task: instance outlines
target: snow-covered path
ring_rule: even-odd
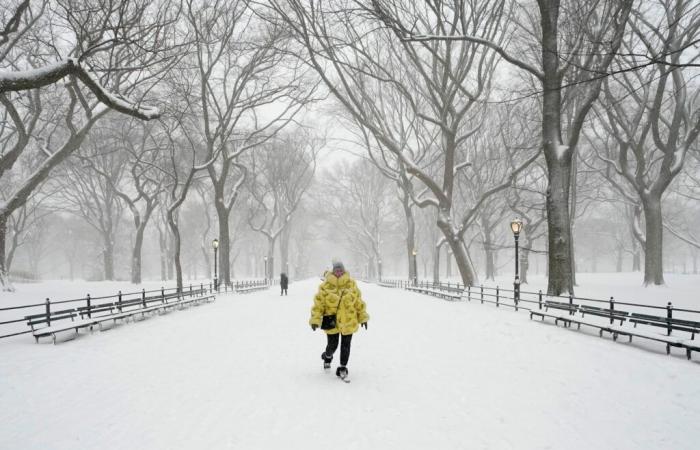
[[[371,318],[368,331],[362,330],[354,337],[350,365],[352,384],[341,383],[331,374],[322,373],[320,356],[326,338],[308,327],[308,313],[317,280],[292,283],[288,297],[279,297],[276,289],[242,296],[220,296],[216,303],[169,314],[57,345],[35,344],[27,335],[0,343],[0,449],[304,449],[540,449],[544,448],[695,449],[700,435],[700,364],[677,357],[667,358],[661,345],[658,353],[528,320],[527,315],[473,303],[452,303],[397,290],[361,284]]]

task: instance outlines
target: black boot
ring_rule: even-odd
[[[331,358],[327,358],[327,357],[324,351],[321,355],[321,357],[323,360],[324,361],[323,366],[324,370],[329,370],[331,367],[332,356]]]
[[[343,366],[339,366],[336,371],[336,375],[344,381],[349,381],[349,373],[347,367]]]

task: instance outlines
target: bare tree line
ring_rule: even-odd
[[[409,277],[418,277],[415,254],[420,249],[423,273],[439,276],[441,258],[449,271],[453,259],[463,284],[478,285],[480,271],[490,280],[505,263],[498,253],[512,246],[503,226],[515,215],[524,220],[522,265],[526,281],[530,255],[546,255],[549,294],[574,292],[578,259],[574,240],[596,205],[610,204],[624,212],[604,232],[614,242],[618,267],[626,254],[644,265],[644,284],[663,284],[664,234],[696,250],[700,245],[688,228],[700,196],[699,169],[700,97],[697,77],[700,10],[691,0],[520,1],[510,0],[397,1],[391,0],[155,1],[85,2],[17,0],[0,9],[0,189],[0,272],[7,273],[26,235],[51,209],[80,218],[102,238],[99,253],[105,279],[115,279],[114,254],[120,240],[129,239],[129,272],[133,283],[142,281],[144,239],[157,233],[162,275],[184,285],[183,271],[200,266],[211,272],[209,234],[218,237],[219,279],[229,284],[236,264],[256,273],[265,255],[265,277],[303,265],[300,256],[315,224],[330,242],[341,238],[367,277],[379,277],[383,259],[400,258]],[[334,150],[325,131],[306,121],[308,112],[333,102],[335,119],[365,154],[359,162],[337,164],[316,177],[320,153]],[[69,38],[55,34],[57,26],[71,31]]]

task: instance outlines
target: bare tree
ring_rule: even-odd
[[[60,176],[54,178],[52,182],[60,185],[60,196],[67,204],[67,209],[90,225],[98,234],[102,242],[101,256],[103,263],[103,275],[105,280],[115,280],[115,268],[114,264],[117,232],[122,218],[124,206],[116,189],[121,183],[126,171],[126,155],[115,148],[104,151],[104,145],[110,142],[105,133],[96,130],[81,149],[82,155],[73,157],[71,163],[62,167]]]
[[[682,64],[700,60],[700,54],[690,51],[700,35],[700,12],[694,2],[685,0],[657,0],[644,9],[635,11],[630,24],[632,32],[627,35],[624,42],[626,56],[618,62],[621,73],[605,80],[605,101],[595,110],[599,121],[590,129],[600,137],[594,141],[601,159],[634,194],[642,205],[645,227],[644,235],[645,258],[644,284],[663,285],[663,231],[662,198],[670,184],[681,171],[688,151],[700,133],[700,91],[697,84],[686,79],[688,75]],[[640,54],[652,54],[659,62],[631,71],[622,70],[640,66],[640,59],[633,55]],[[606,139],[600,133],[606,133],[614,140],[614,145],[601,145]]]
[[[283,134],[261,146],[250,155],[248,164],[251,175],[246,187],[249,193],[249,207],[248,224],[254,230],[264,235],[268,243],[267,256],[267,278],[274,278],[274,263],[275,245],[279,237],[287,238],[286,242],[281,242],[281,271],[286,270],[288,260],[289,236],[284,234],[288,229],[293,216],[312,181],[316,167],[316,156],[323,143],[308,132],[302,129],[298,129]]]
[[[569,203],[573,157],[586,116],[599,94],[603,76],[608,69],[619,47],[633,2],[629,0],[594,1],[538,0],[536,7],[510,2],[509,8],[501,1],[501,14],[518,18],[515,34],[522,38],[508,41],[498,40],[476,34],[469,26],[475,18],[470,9],[470,2],[459,0],[451,2],[422,1],[429,16],[421,21],[407,22],[403,17],[401,3],[393,0],[374,0],[368,9],[388,27],[394,31],[402,42],[445,42],[465,41],[494,51],[504,60],[521,70],[541,86],[542,106],[541,126],[542,144],[548,171],[547,207],[549,250],[549,270],[548,293],[553,294],[573,292],[572,249]],[[445,7],[454,10],[456,32],[432,26]],[[569,102],[567,124],[563,123],[565,100]]]
[[[307,52],[309,61],[334,96],[361,126],[365,128],[379,147],[390,153],[395,160],[394,167],[399,163],[420,183],[420,190],[413,200],[418,207],[435,207],[438,211],[437,224],[454,254],[464,283],[473,284],[477,281],[476,273],[462,238],[465,231],[463,217],[454,218],[453,197],[456,174],[468,166],[468,161],[459,161],[457,149],[480,128],[479,102],[488,94],[497,54],[489,48],[467,41],[423,42],[415,46],[405,40],[396,45],[386,31],[376,30],[375,22],[356,12],[362,9],[374,13],[373,7],[357,2],[338,0],[306,4],[302,1],[270,2],[278,20],[283,21]],[[502,11],[503,1],[462,3],[468,10],[469,20],[457,25],[461,13],[449,7],[432,11],[437,13],[429,18],[428,6],[411,4],[401,9],[401,18],[425,25],[429,22],[446,34],[457,36],[467,31],[488,40],[499,42],[506,38],[505,30],[497,19]],[[402,122],[394,109],[396,95],[409,106],[412,117]],[[440,159],[440,169],[434,173],[419,162],[425,152],[434,156],[422,160],[430,163],[434,157]],[[401,129],[405,124],[410,139],[405,139]]]
[[[112,109],[142,119],[154,119],[160,115],[158,108],[142,105],[138,98],[144,98],[172,60],[172,23],[179,10],[167,0],[156,2],[133,0],[106,3],[96,0],[87,3],[64,0],[55,2],[41,1],[32,3],[28,1],[19,2],[12,13],[1,16],[8,20],[0,26],[0,99],[15,128],[13,144],[5,140],[3,147],[11,146],[10,150],[3,149],[0,164],[0,177],[11,168],[29,146],[42,106],[40,95],[48,95],[59,99],[61,114],[51,112],[46,120],[54,129],[48,133],[56,136],[52,141],[41,132],[33,146],[43,158],[29,177],[17,183],[12,193],[0,206],[0,265],[4,262],[5,241],[7,217],[24,204],[32,193],[49,175],[52,170],[80,147],[91,128]],[[69,39],[56,35],[57,30],[73,34]],[[60,120],[67,132],[54,133]],[[67,81],[63,87],[56,84],[65,77]]]
[[[390,235],[396,223],[394,203],[390,191],[392,184],[388,178],[384,177],[370,161],[363,159],[348,166],[339,163],[322,180],[323,189],[319,203],[323,205],[324,215],[328,223],[328,235],[336,241],[339,234],[343,236],[348,249],[355,253],[367,267],[367,277],[377,277],[378,262],[382,257],[382,244],[386,236]]]
[[[9,15],[0,32],[0,64],[10,66],[12,71],[0,71],[0,94],[41,88],[55,84],[67,76],[79,82],[92,93],[97,100],[114,110],[145,120],[157,118],[160,114],[158,109],[141,104],[122,95],[111,92],[103,86],[105,78],[94,75],[110,67],[105,65],[105,56],[123,52],[122,58],[127,57],[129,65],[139,61],[145,68],[150,66],[160,57],[152,54],[146,59],[139,52],[147,49],[148,42],[159,45],[164,25],[170,21],[175,10],[171,2],[151,2],[136,0],[101,2],[97,0],[86,1],[62,0],[53,4],[46,0],[39,1],[33,6],[29,0],[24,0],[16,6],[14,12]],[[37,27],[48,24],[67,28],[76,34],[76,45],[66,54],[57,54],[54,61],[35,66],[29,61],[20,61],[14,58],[16,52],[22,52],[23,38],[30,37]],[[52,35],[52,41],[44,43],[46,47],[56,50],[62,47]],[[135,43],[139,44],[139,50],[134,51]],[[119,79],[125,75],[118,74]]]
[[[250,2],[242,0],[228,1],[219,0],[203,4],[188,0],[186,19],[188,31],[195,37],[195,46],[191,61],[191,70],[184,75],[194,79],[197,85],[189,100],[192,109],[202,116],[202,139],[209,159],[217,155],[214,164],[208,166],[207,170],[214,188],[214,203],[218,219],[219,237],[219,264],[222,282],[230,284],[230,216],[246,174],[237,160],[242,154],[268,140],[287,124],[306,102],[313,90],[304,84],[302,67],[297,61],[294,65],[285,50],[285,33],[281,29],[261,20],[256,14]],[[278,106],[277,111],[270,113],[270,105]]]
[[[165,138],[153,135],[160,130],[152,126],[136,123],[132,120],[113,122],[113,128],[100,135],[104,137],[99,145],[109,145],[110,150],[124,153],[125,157],[122,163],[128,167],[128,172],[117,179],[110,173],[104,171],[94,163],[94,155],[77,155],[81,162],[103,177],[113,191],[131,212],[135,229],[135,235],[131,261],[131,282],[137,284],[142,281],[142,249],[145,229],[158,203],[164,180],[163,173],[160,168],[164,161],[162,157]]]
[[[181,255],[181,243],[182,239],[180,231],[178,216],[179,209],[185,201],[196,176],[199,172],[207,169],[208,165],[212,164],[214,159],[206,159],[206,155],[202,155],[202,144],[191,137],[197,134],[192,130],[196,125],[196,118],[187,115],[183,115],[169,124],[163,124],[165,130],[161,135],[167,139],[167,164],[163,169],[166,173],[165,183],[166,191],[164,202],[165,214],[168,226],[172,235],[172,251],[177,287],[181,291],[183,287],[183,279]]]

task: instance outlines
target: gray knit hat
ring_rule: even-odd
[[[333,260],[332,265],[332,271],[336,271],[338,269],[343,270],[341,271],[345,272],[345,269],[343,263],[339,260]]]

